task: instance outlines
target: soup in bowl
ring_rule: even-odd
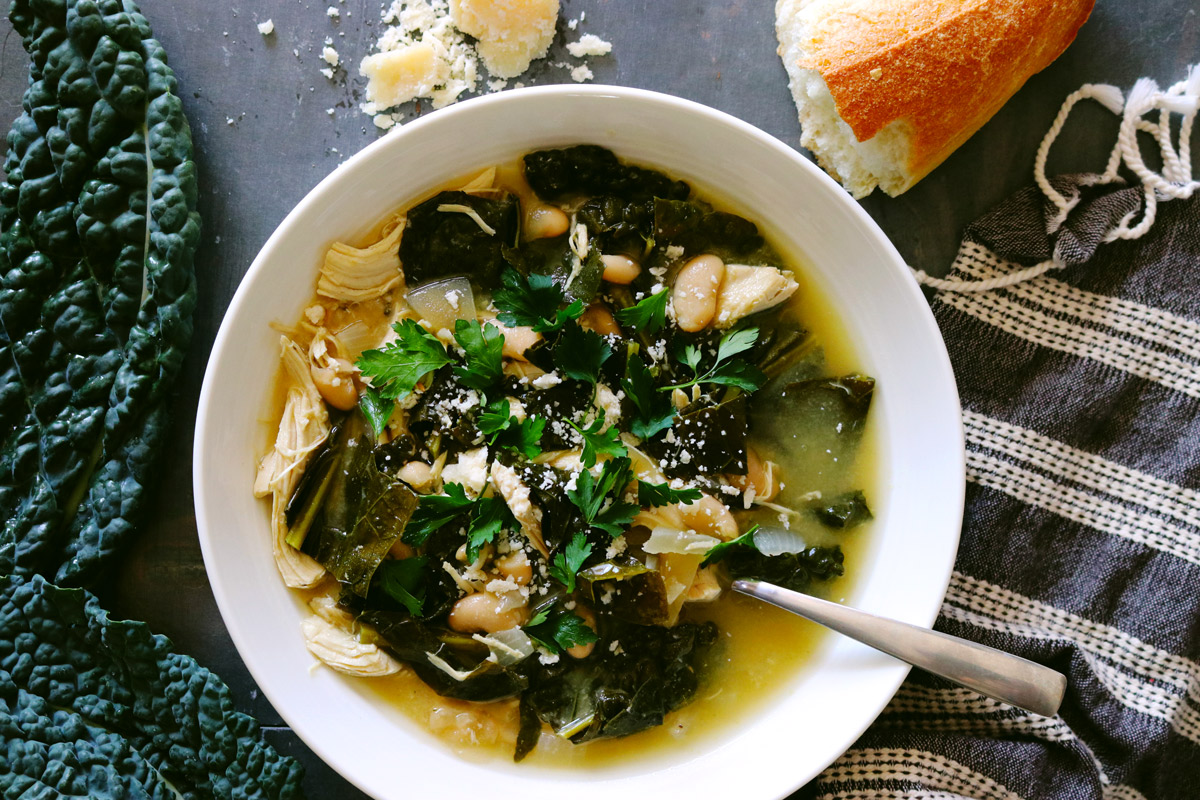
[[[440,112],[376,143],[329,177],[285,220],[250,270],[221,329],[203,390],[195,460],[198,521],[214,591],[239,652],[279,712],[322,757],[368,792],[384,798],[422,786],[449,796],[478,780],[503,789],[562,782],[576,795],[629,786],[777,797],[807,780],[850,743],[893,693],[906,669],[849,642],[816,641],[805,624],[726,592],[730,577],[762,577],[920,624],[930,624],[949,576],[962,503],[962,446],[954,384],[929,311],[886,239],[839,189],[789,149],[743,123],[687,102],[631,90],[554,88],[507,94]]]

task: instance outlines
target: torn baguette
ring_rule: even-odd
[[[972,135],[1033,75],[1055,60],[1071,42],[1090,13],[1094,0],[777,0],[776,21],[779,48],[802,125],[801,145],[812,152],[820,165],[856,197],[865,197],[878,186],[894,197],[912,187]]]

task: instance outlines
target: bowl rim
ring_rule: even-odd
[[[955,526],[953,547],[947,546],[944,566],[920,613],[913,613],[918,625],[933,627],[949,585],[961,535],[961,523],[965,502],[965,439],[959,395],[951,363],[931,308],[898,251],[872,218],[834,180],[795,149],[757,127],[726,112],[678,96],[642,89],[598,84],[584,85],[561,84],[508,90],[468,99],[398,126],[341,163],[312,189],[291,209],[268,238],[241,279],[221,321],[206,363],[197,409],[192,466],[196,527],[207,571],[217,562],[206,507],[211,495],[205,480],[205,447],[211,422],[209,414],[215,395],[215,374],[220,355],[231,346],[231,320],[241,317],[249,300],[250,286],[269,261],[272,253],[312,209],[326,201],[355,167],[403,144],[405,140],[428,127],[453,125],[455,120],[495,105],[518,104],[532,98],[611,98],[663,105],[675,112],[702,116],[749,137],[806,171],[810,178],[833,188],[842,205],[890,258],[876,266],[902,274],[907,300],[916,302],[922,326],[942,346],[928,355],[937,362],[929,366],[938,372],[953,395],[947,397],[960,412],[953,424],[956,441],[955,452],[940,453],[940,457],[952,462],[952,469],[964,478],[953,497],[943,498],[960,522]],[[366,794],[376,796],[364,777],[346,773],[304,721],[293,719],[291,712],[278,703],[272,682],[257,660],[246,656],[254,647],[230,621],[238,612],[223,583],[210,577],[208,581],[226,628],[247,670],[280,717],[324,763]],[[845,752],[880,715],[912,668],[898,662],[892,665],[890,685],[846,742],[829,759],[796,784],[773,796],[782,798],[799,789]]]

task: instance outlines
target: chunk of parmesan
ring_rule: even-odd
[[[446,82],[449,77],[449,65],[444,54],[444,48],[434,39],[421,41],[401,48],[367,56],[361,63],[360,72],[367,77],[366,98],[380,108],[389,108],[432,93],[437,86]]]
[[[553,38],[559,10],[559,0],[450,0],[450,14],[455,26],[462,32],[478,39],[477,49],[491,75],[500,78],[512,78],[527,70],[532,60],[545,54]]]
[[[261,35],[266,36],[271,36],[274,32],[274,25],[273,20],[269,19],[264,22],[258,24],[257,27]]]

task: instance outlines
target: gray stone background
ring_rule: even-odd
[[[115,616],[142,619],[225,678],[241,708],[257,716],[274,746],[307,764],[306,792],[313,798],[354,798],[363,796],[315,757],[284,724],[257,690],[226,633],[209,589],[196,535],[191,484],[192,429],[203,370],[221,318],[239,282],[262,244],[290,209],[336,165],[383,134],[358,109],[364,84],[356,65],[370,51],[380,28],[381,0],[330,0],[341,12],[336,21],[325,14],[330,3],[311,0],[206,1],[196,0],[141,0],[141,6],[168,53],[193,130],[200,177],[204,236],[197,262],[200,297],[193,345],[179,386],[169,456],[151,523],[101,596]],[[1169,84],[1183,77],[1186,65],[1200,61],[1200,31],[1195,0],[1101,0],[1075,42],[1059,60],[1033,79],[977,134],[913,190],[895,200],[877,193],[861,203],[911,264],[942,275],[953,258],[963,226],[1030,181],[1035,150],[1066,95],[1088,81],[1128,87],[1141,75]],[[595,82],[637,87],[679,95],[734,114],[798,148],[800,131],[776,47],[772,0],[562,0],[561,25],[550,56],[532,67],[526,85],[569,82],[564,43],[591,32],[614,43],[612,55],[589,59]],[[1049,172],[1101,171],[1115,136],[1116,123],[1109,113],[1084,104],[1054,147]],[[6,18],[0,21],[0,122],[6,127],[19,112],[29,62]],[[332,37],[344,64],[330,81],[319,73],[325,37]],[[255,24],[271,18],[276,25],[274,36],[261,37]],[[564,21],[584,16],[576,31],[568,31]]]

